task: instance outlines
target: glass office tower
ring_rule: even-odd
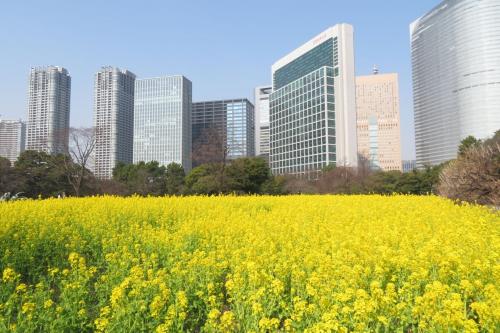
[[[193,161],[198,160],[196,154],[200,155],[202,152],[196,149],[204,146],[208,148],[211,145],[221,145],[227,148],[227,158],[232,159],[243,157],[250,157],[255,156],[255,144],[254,105],[245,98],[239,99],[199,102],[193,103],[192,125],[193,147]],[[209,157],[202,162],[213,162],[216,160]]]
[[[500,4],[498,0],[448,0],[443,2],[410,25],[413,76],[414,112],[417,166],[434,165],[456,158],[459,144],[462,139],[470,135],[483,139],[493,135],[500,127]]]
[[[352,25],[340,24],[328,29],[275,63],[272,67],[273,89],[270,99],[270,165],[274,174],[286,174],[305,175],[314,178],[322,168],[330,164],[342,166],[357,167],[357,151],[353,33]]]
[[[135,81],[134,114],[134,146],[133,163],[155,161],[165,166],[173,162],[181,164],[186,172],[191,169],[191,118],[192,96],[192,85],[191,81],[182,76],[170,76],[157,78],[141,79]]]

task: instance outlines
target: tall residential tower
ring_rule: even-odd
[[[385,171],[398,170],[402,171],[401,150],[400,119],[400,106],[399,97],[398,74],[394,73],[388,74],[379,74],[377,69],[374,69],[374,74],[366,76],[357,76],[356,81],[357,136],[358,146],[358,154],[369,161],[370,166],[374,169],[380,169]]]
[[[357,166],[357,151],[354,62],[353,29],[351,25],[339,24],[324,31],[275,63],[272,67],[273,89],[270,99],[270,165],[274,174],[286,174],[307,175],[314,178],[321,169],[330,164],[341,166]]]
[[[182,76],[169,76],[160,78],[139,79],[135,81],[134,116],[134,148],[133,163],[155,161],[165,166],[173,162],[181,164],[186,172],[191,169],[191,119],[192,97],[192,82]]]
[[[103,67],[100,71],[95,74],[94,97],[94,123],[96,134],[95,157],[95,174],[97,178],[104,179],[111,179],[114,166],[119,162],[127,163],[132,163],[133,159],[134,103],[134,97],[135,75],[129,71],[111,67]]]
[[[39,67],[31,69],[29,80],[28,111],[26,149],[46,152],[50,154],[65,153],[68,148],[70,110],[71,78],[67,70],[61,67],[51,66],[46,67]]]
[[[21,121],[7,120],[0,120],[0,157],[8,158],[12,166],[19,156],[25,149],[25,144],[26,128],[25,124]]]
[[[493,135],[500,127],[500,8],[498,0],[446,0],[410,25],[413,78],[414,109],[417,167],[437,164],[456,158],[459,144],[462,139],[470,135],[480,139]]]

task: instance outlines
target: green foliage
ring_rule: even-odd
[[[157,161],[153,161],[145,163],[141,161],[137,164],[130,164],[118,163],[113,172],[113,179],[126,185],[131,193],[142,195],[161,195],[165,194],[165,184],[166,176],[165,178],[166,169],[164,166],[160,166]]]
[[[273,177],[272,177],[262,184],[261,188],[261,192],[266,194],[273,195],[279,195],[286,194],[285,186],[286,184],[286,178],[282,176],[275,176]]]
[[[387,171],[389,172],[379,171],[374,173],[368,177],[366,192],[370,193],[385,194],[399,193],[404,194],[413,194],[422,195],[436,193],[436,186],[439,180],[439,175],[442,169],[443,165],[438,165],[440,166],[428,167],[422,170],[414,170],[408,173],[402,173],[398,171]]]
[[[4,170],[8,168],[10,168],[11,165],[10,160],[7,159],[7,158],[0,156],[0,170]]]
[[[169,195],[177,195],[182,193],[183,191],[185,177],[185,173],[183,168],[181,164],[175,163],[171,163],[166,167],[165,176],[165,193]]]
[[[227,170],[228,180],[231,190],[239,193],[254,194],[262,193],[262,185],[271,179],[271,172],[265,160],[261,158],[241,158],[233,161],[229,166]]]
[[[16,191],[15,190],[11,183],[14,172],[12,168],[11,169],[11,164],[9,160],[3,157],[0,157],[0,197],[3,193],[8,192]]]
[[[218,178],[220,171],[220,165],[216,164],[203,164],[191,170],[191,171],[187,176],[185,180],[186,187],[189,194],[205,194],[210,195],[223,193],[225,189],[221,187],[220,182]]]
[[[265,160],[261,158],[240,158],[230,162],[227,166],[221,163],[204,164],[195,168],[187,175],[185,183],[187,190],[186,192],[190,194],[205,194],[210,195],[228,193],[251,194],[260,194],[264,193],[275,194],[283,193],[284,179],[275,180]]]
[[[332,171],[336,169],[336,165],[334,164],[330,164],[328,165],[324,167],[323,167],[321,171],[325,173],[328,172]]]
[[[24,151],[19,157],[15,164],[13,172],[17,174],[19,182],[18,192],[24,192],[24,195],[31,198],[56,196],[62,193],[72,193],[71,187],[62,168],[64,155],[50,155],[44,152],[30,151]]]
[[[474,136],[468,136],[462,140],[458,149],[458,156],[464,156],[464,155],[467,151],[468,150],[472,148],[477,147],[481,144],[481,140],[476,139]]]

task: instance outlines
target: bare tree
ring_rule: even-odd
[[[323,172],[320,177],[315,183],[317,192],[322,194],[331,193],[337,194],[340,193],[351,193],[355,192],[355,187],[359,187],[359,177],[356,168],[352,168],[345,166],[339,166],[327,171]]]
[[[449,163],[443,170],[440,175],[440,182],[438,188],[438,193],[452,199],[500,207],[500,140],[477,147],[474,147],[467,150],[455,160]]]
[[[357,174],[363,179],[367,178],[373,172],[372,168],[372,164],[367,156],[364,154],[359,153],[358,155]]]
[[[89,169],[93,161],[94,151],[96,143],[95,128],[71,128],[69,131],[69,142],[67,150],[68,154],[64,156],[62,165],[67,179],[74,191],[76,196],[80,196],[81,189],[87,179],[93,175]]]
[[[196,165],[211,163],[225,163],[229,153],[229,149],[224,131],[215,127],[203,128],[193,143],[193,150],[192,155],[193,163]]]
[[[310,194],[317,193],[317,189],[314,182],[310,180],[306,177],[299,177],[296,175],[284,175],[284,189],[286,193],[295,194]]]
[[[202,130],[199,136],[198,136],[193,144],[192,158],[194,166],[211,163],[217,165],[219,186],[222,191],[225,187],[226,169],[228,162],[228,158],[230,150],[227,141],[227,137],[225,131],[215,127],[210,127]]]

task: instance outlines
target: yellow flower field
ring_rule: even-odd
[[[436,197],[396,196],[291,196],[284,197],[93,198],[14,202],[0,204],[0,332],[336,332],[500,332],[500,216],[479,206],[460,206]]]

